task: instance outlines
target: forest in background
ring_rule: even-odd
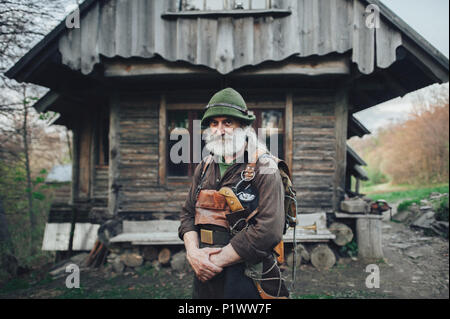
[[[399,123],[386,123],[386,126],[373,133],[362,138],[352,138],[348,144],[355,150],[368,165],[364,168],[370,177],[369,181],[363,182],[363,186],[369,186],[388,183],[392,185],[431,185],[443,183],[448,183],[449,175],[449,106],[448,85],[440,86],[431,91],[431,96],[427,96],[417,93],[412,98],[413,107],[406,121]]]

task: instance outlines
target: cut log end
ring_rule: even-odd
[[[335,264],[336,260],[336,258],[332,250],[326,245],[317,245],[311,252],[311,262],[315,268],[321,270],[325,270],[330,268]]]
[[[170,262],[171,254],[170,250],[167,248],[163,248],[159,253],[158,258],[158,262],[162,265],[166,265]]]
[[[337,237],[333,240],[336,245],[340,246],[344,246],[352,241],[354,235],[352,229],[346,225],[342,223],[333,223],[329,228],[330,232],[331,232]]]

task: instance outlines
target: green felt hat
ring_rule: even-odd
[[[207,106],[201,122],[202,126],[207,126],[210,119],[214,117],[218,117],[227,116],[235,118],[240,121],[247,125],[249,125],[255,120],[255,116],[249,112],[245,102],[242,96],[235,90],[231,88],[227,88],[218,92],[212,97]]]

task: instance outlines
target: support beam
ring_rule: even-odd
[[[109,160],[110,158],[108,185],[108,214],[112,217],[116,215],[118,211],[119,197],[120,186],[119,177],[120,148],[120,103],[118,94],[113,94],[109,102],[110,106],[110,129],[109,133],[110,145],[110,153]]]
[[[345,87],[339,89],[336,95],[335,114],[335,134],[336,144],[335,167],[334,184],[333,201],[333,209],[336,211],[339,207],[340,198],[344,195],[345,190],[347,158],[347,143],[348,109],[348,89]]]
[[[167,107],[165,94],[162,94],[161,97],[159,111],[159,173],[158,171],[159,177],[159,185],[166,185],[166,168],[167,164],[166,159],[167,134],[167,118],[166,107]]]
[[[293,164],[292,159],[293,161],[293,93],[289,92],[286,97],[285,118],[285,160],[292,174]]]

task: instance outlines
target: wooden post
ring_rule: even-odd
[[[346,151],[348,116],[348,92],[346,88],[340,88],[336,95],[335,114],[335,137],[336,141],[335,170],[334,181],[333,204],[334,211],[338,210],[341,196],[343,195],[345,190],[346,168]]]
[[[292,168],[293,162],[293,106],[293,96],[292,92],[288,92],[286,97],[285,118],[285,160],[292,174],[293,166]]]
[[[167,138],[166,133],[167,129],[166,106],[166,97],[163,93],[161,96],[159,111],[159,170],[158,175],[159,173],[159,185],[166,185],[166,156]]]
[[[358,257],[364,260],[378,260],[384,258],[382,247],[382,222],[381,218],[358,218],[356,225],[357,230],[358,252]]]
[[[72,130],[72,157],[73,155],[72,162],[72,179],[71,192],[71,196],[70,205],[74,205],[78,198],[79,180],[79,125],[80,121],[76,121],[74,128]]]
[[[119,98],[115,93],[110,100],[110,129],[109,134],[110,144],[110,157],[108,187],[108,214],[112,216],[116,215],[118,210],[119,186],[119,181],[120,145],[120,103]]]

